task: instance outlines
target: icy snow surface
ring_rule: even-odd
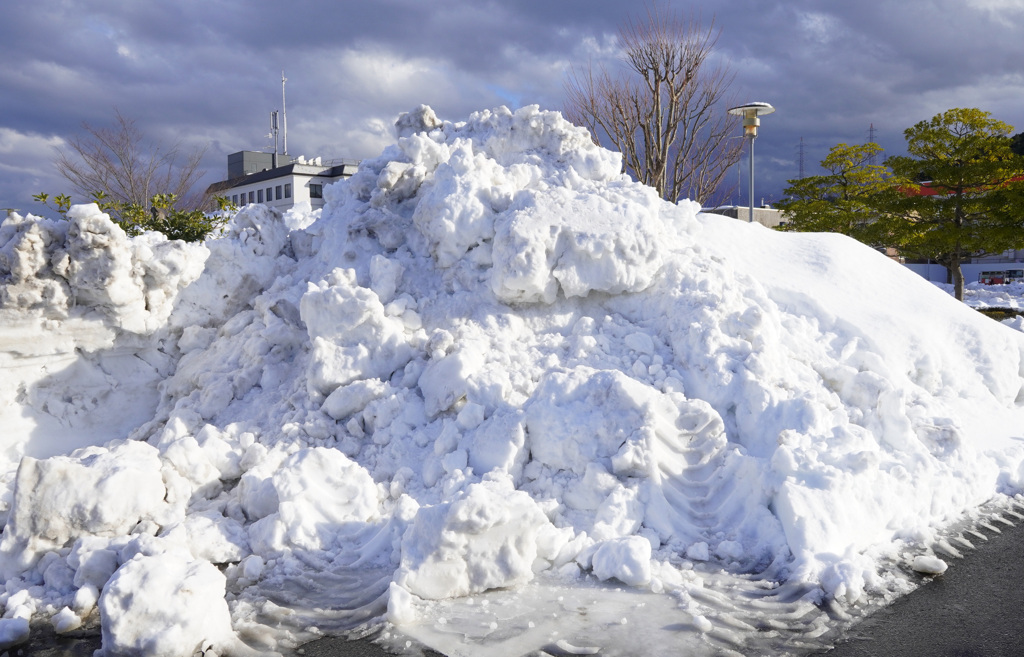
[[[904,590],[912,563],[936,566],[937,531],[996,496],[1017,494],[1024,483],[1021,401],[1024,335],[976,313],[882,255],[840,236],[780,233],[671,204],[620,174],[620,160],[556,114],[532,108],[479,112],[463,123],[440,122],[428,107],[402,116],[397,143],[347,181],[326,188],[324,210],[280,215],[255,204],[239,211],[226,234],[195,246],[151,234],[129,239],[93,205],[75,206],[66,222],[12,215],[0,227],[0,385],[3,606],[0,640],[17,642],[33,618],[63,631],[100,620],[105,654],[187,655],[212,647],[217,654],[262,654],[367,624],[390,623],[386,636],[412,636],[449,654],[519,655],[543,646],[569,654],[644,654],[744,652],[745,633],[780,636],[793,627],[812,637],[828,631],[815,604],[853,605],[868,595]]]

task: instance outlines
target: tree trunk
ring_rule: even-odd
[[[953,278],[954,295],[957,300],[962,302],[964,298],[964,290],[965,286],[964,282],[964,278],[961,267],[961,258],[958,256],[954,256],[951,260],[949,268]]]

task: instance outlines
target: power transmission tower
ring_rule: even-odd
[[[799,179],[803,179],[805,176],[805,152],[803,138],[801,136],[798,148],[799,175]]]
[[[869,127],[868,134],[868,142],[872,144],[876,144],[876,130],[872,122]],[[876,165],[876,156],[873,152],[868,159],[868,165]]]

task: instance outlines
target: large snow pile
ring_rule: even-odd
[[[880,562],[898,541],[925,541],[936,528],[1001,492],[1017,492],[1024,482],[1020,433],[1024,336],[975,313],[883,256],[840,236],[783,234],[700,212],[696,203],[669,204],[620,174],[620,156],[596,147],[585,132],[538,108],[482,112],[454,125],[421,108],[398,121],[399,141],[346,182],[326,188],[324,210],[280,216],[259,205],[240,210],[226,235],[192,247],[148,235],[128,240],[95,206],[76,206],[67,224],[14,215],[0,226],[0,292],[5,380],[0,386],[5,527],[0,550],[4,610],[0,636],[23,637],[29,619],[49,619],[60,632],[101,617],[105,654],[188,655],[211,646],[220,654],[262,652],[383,616],[400,627],[417,622],[418,601],[446,599],[548,579],[565,583],[606,580],[656,592],[684,592],[697,559],[780,582],[805,582],[846,601],[885,583]]]

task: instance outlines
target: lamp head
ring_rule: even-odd
[[[754,138],[757,136],[757,129],[760,123],[759,116],[772,113],[776,109],[769,104],[762,102],[754,102],[728,109],[728,114],[742,116],[743,120],[744,136]]]

